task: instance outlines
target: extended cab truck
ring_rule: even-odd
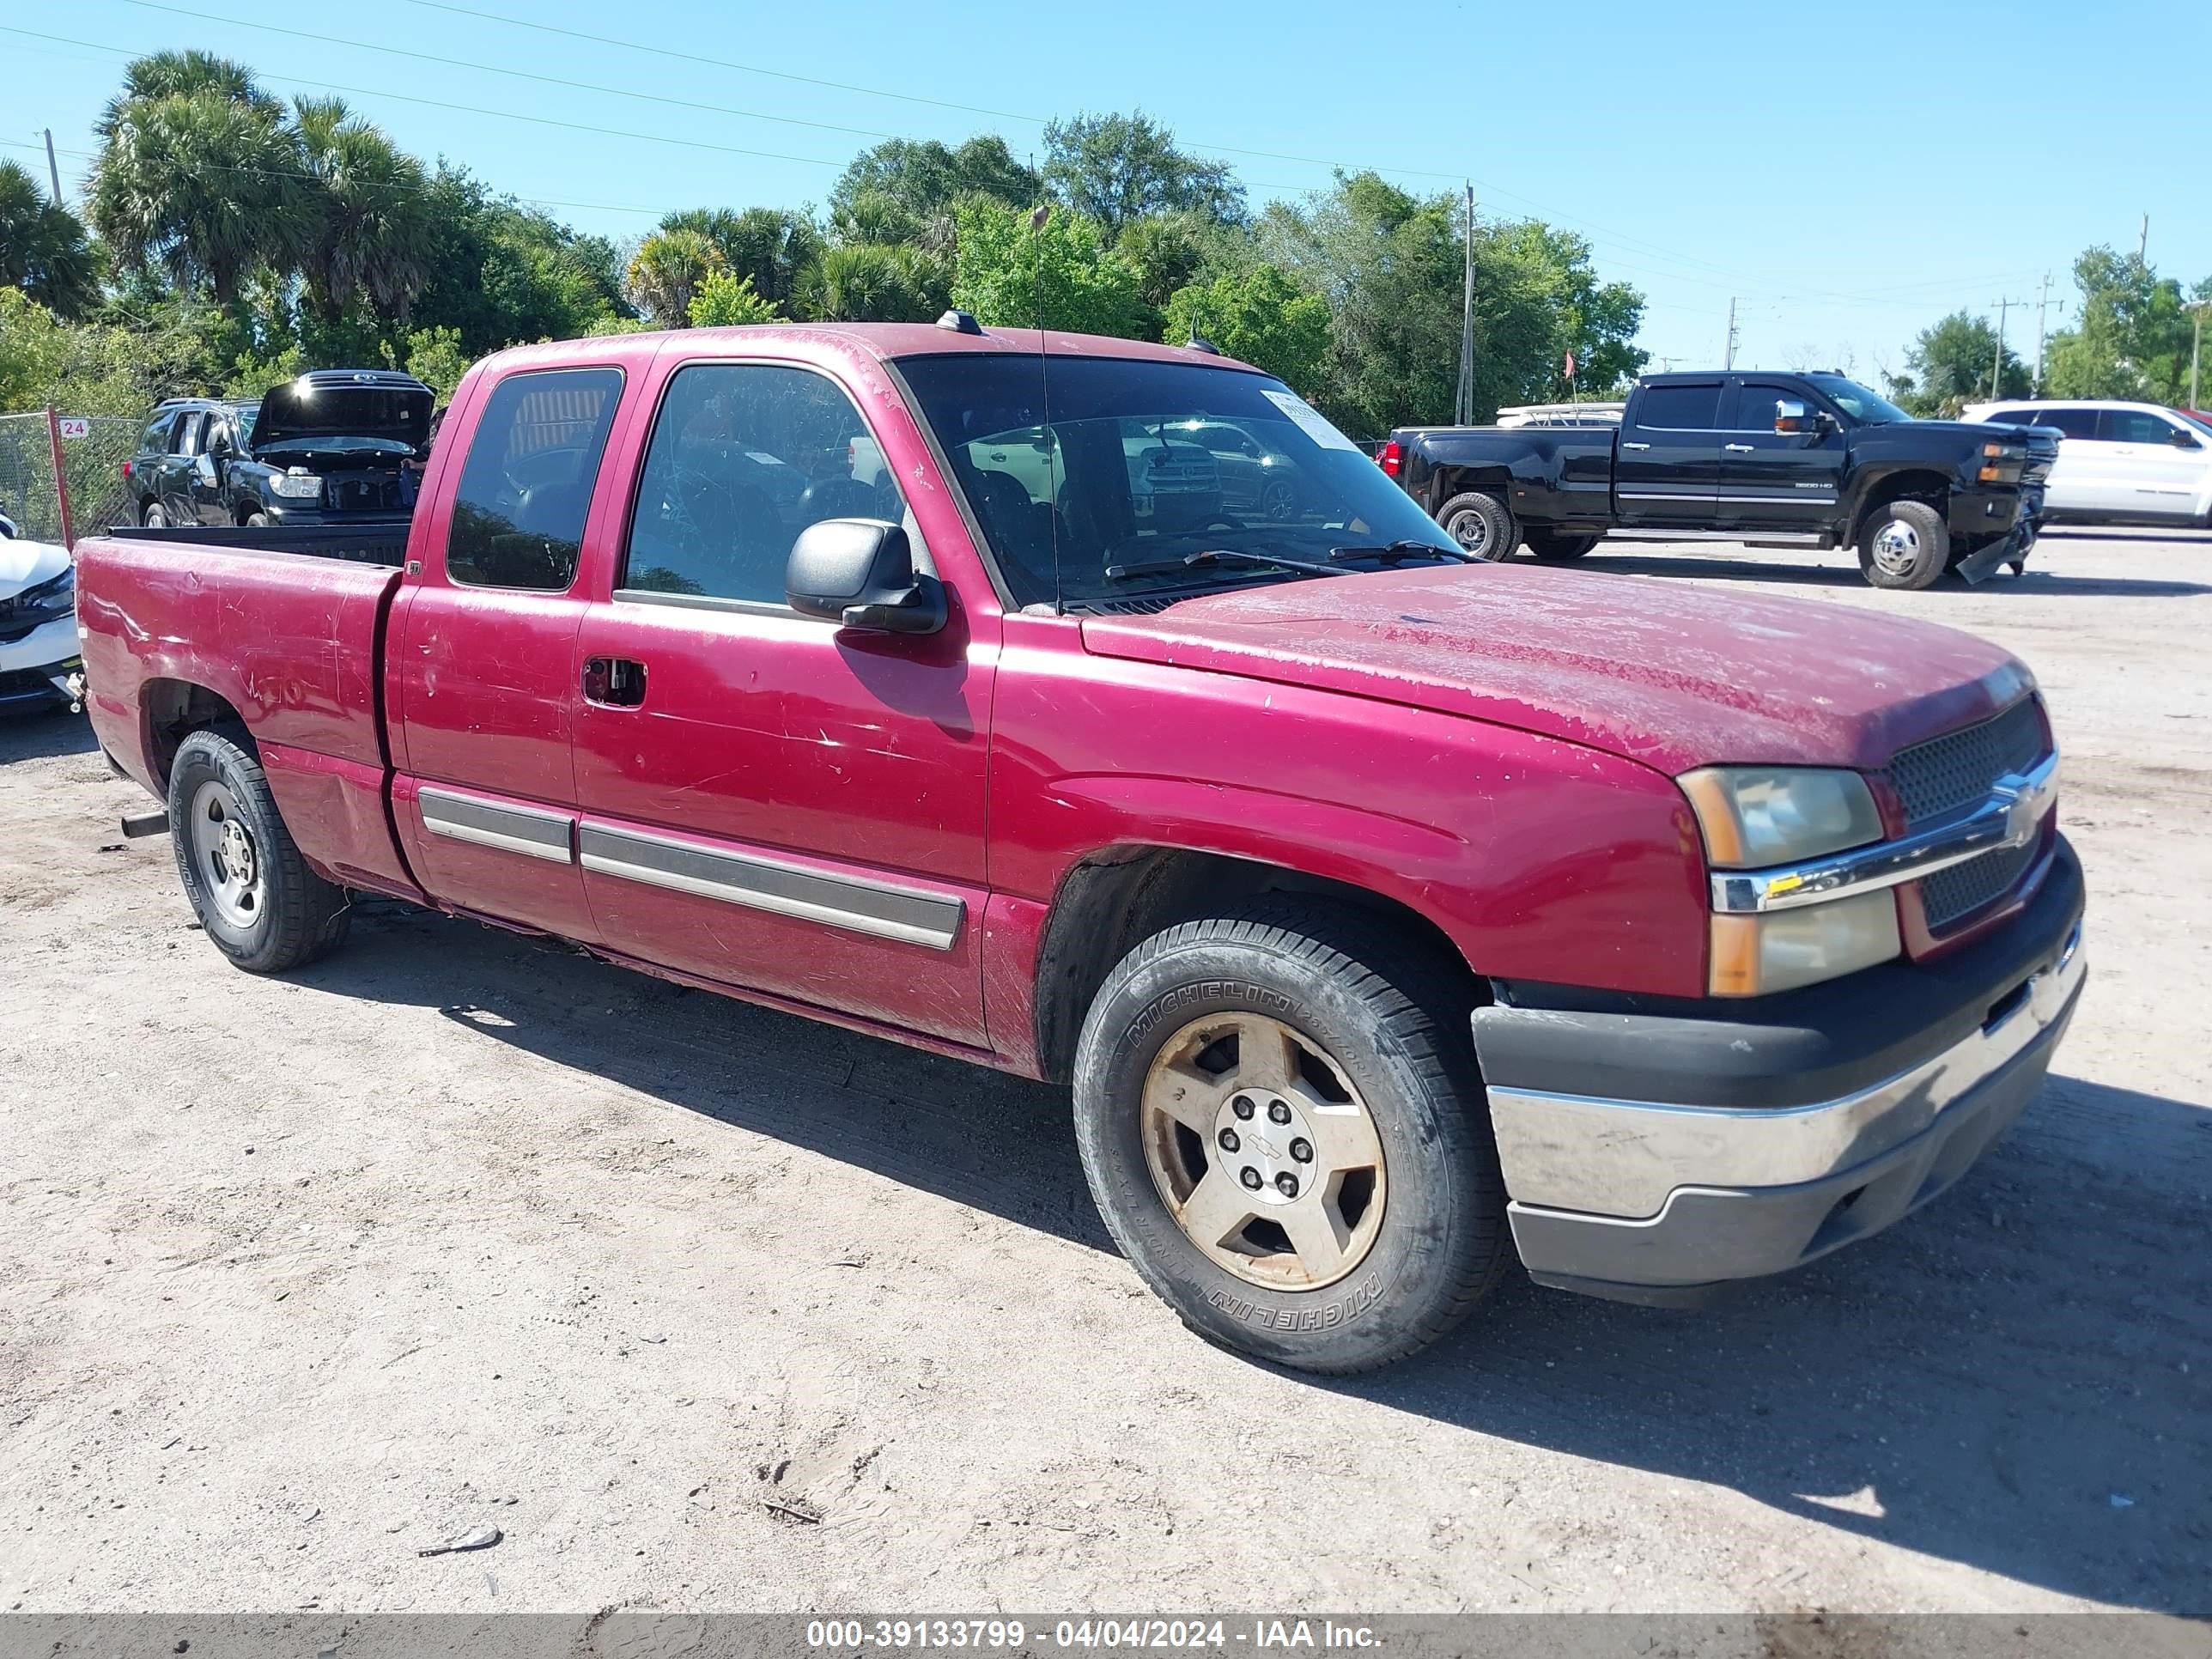
[[[525,348],[478,364],[458,389],[398,566],[221,544],[270,532],[208,531],[189,549],[141,530],[82,544],[80,617],[92,721],[114,763],[163,800],[185,890],[215,945],[247,970],[283,970],[336,945],[359,890],[561,936],[617,963],[1031,1077],[1071,1081],[1082,1158],[1107,1223],[1146,1280],[1206,1337],[1294,1365],[1352,1371],[1415,1351],[1467,1312],[1514,1256],[1543,1283],[1662,1301],[1793,1266],[1886,1225],[1957,1178],[2036,1092],[2082,983],[2081,869],[2055,824],[2052,738],[2029,673],[2002,649],[1941,628],[1750,595],[1718,608],[1680,586],[1470,562],[1359,450],[1277,381],[1210,356],[1127,341],[981,329],[957,313],[942,324],[706,330]],[[1242,428],[1298,491],[1168,528],[1137,514],[1129,442],[1188,420]]]
[[[1866,580],[1885,588],[1926,588],[1952,570],[1972,583],[2007,564],[2021,572],[2039,526],[2045,483],[2059,451],[2055,434],[1912,419],[1875,393],[1837,374],[1755,372],[1648,375],[1633,386],[1617,427],[1404,428],[1394,434],[1376,459],[1471,554],[1505,560],[1524,542],[1540,562],[1578,559],[1607,533],[1668,539],[1725,539],[1767,547],[1856,547]]]

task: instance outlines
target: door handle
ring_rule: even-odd
[[[633,659],[593,656],[585,660],[581,678],[582,695],[587,702],[609,708],[636,708],[643,702],[646,687],[646,665]]]
[[[1756,447],[1747,444],[1729,443],[1723,447],[1726,452],[1748,454],[1756,453]]]
[[[1624,441],[1620,446],[1624,450],[1644,451],[1648,450],[1650,447],[1650,443],[1643,441]]]

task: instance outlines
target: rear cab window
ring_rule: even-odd
[[[1674,384],[1646,386],[1638,400],[1635,419],[1637,426],[1674,430],[1708,430],[1717,429],[1722,386],[1718,380],[1709,383]]]
[[[623,386],[623,372],[611,367],[520,371],[495,386],[477,424],[455,495],[446,550],[447,577],[456,584],[546,592],[566,592],[576,575],[584,527]]]

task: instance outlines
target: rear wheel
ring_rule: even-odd
[[[281,817],[261,765],[235,730],[203,730],[186,736],[172,764],[169,793],[170,830],[182,885],[208,937],[235,965],[254,973],[281,972],[325,955],[343,939],[350,915],[346,893],[309,869]]]
[[[1144,942],[1109,975],[1086,1018],[1075,1062],[1075,1127],[1086,1173],[1108,1226],[1143,1279],[1202,1337],[1267,1360],[1329,1374],[1362,1371],[1415,1352],[1449,1329],[1489,1291],[1509,1255],[1503,1187],[1471,1047],[1462,1036],[1468,999],[1446,963],[1357,913],[1313,902],[1282,901],[1169,929]]]
[[[1525,532],[1525,542],[1533,556],[1540,562],[1561,562],[1579,559],[1590,551],[1601,538],[1597,533],[1571,533],[1531,530]]]
[[[1486,561],[1503,561],[1511,557],[1519,542],[1519,532],[1511,512],[1499,497],[1483,491],[1468,491],[1450,497],[1438,510],[1435,518],[1465,553]]]
[[[1873,509],[1861,531],[1858,547],[1862,572],[1870,585],[1887,589],[1924,589],[1941,579],[1949,564],[1950,538],[1942,514],[1926,502],[1905,499]]]

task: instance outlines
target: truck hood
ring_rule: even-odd
[[[1355,574],[1242,590],[1178,603],[1158,615],[1085,617],[1081,624],[1085,647],[1097,654],[1304,686],[1482,720],[1635,759],[1670,775],[1714,763],[1797,764],[1880,769],[1899,749],[1995,714],[2034,684],[2026,666],[1999,647],[1951,629],[1868,612],[1848,605],[1723,592],[1669,580],[1503,564]]]

